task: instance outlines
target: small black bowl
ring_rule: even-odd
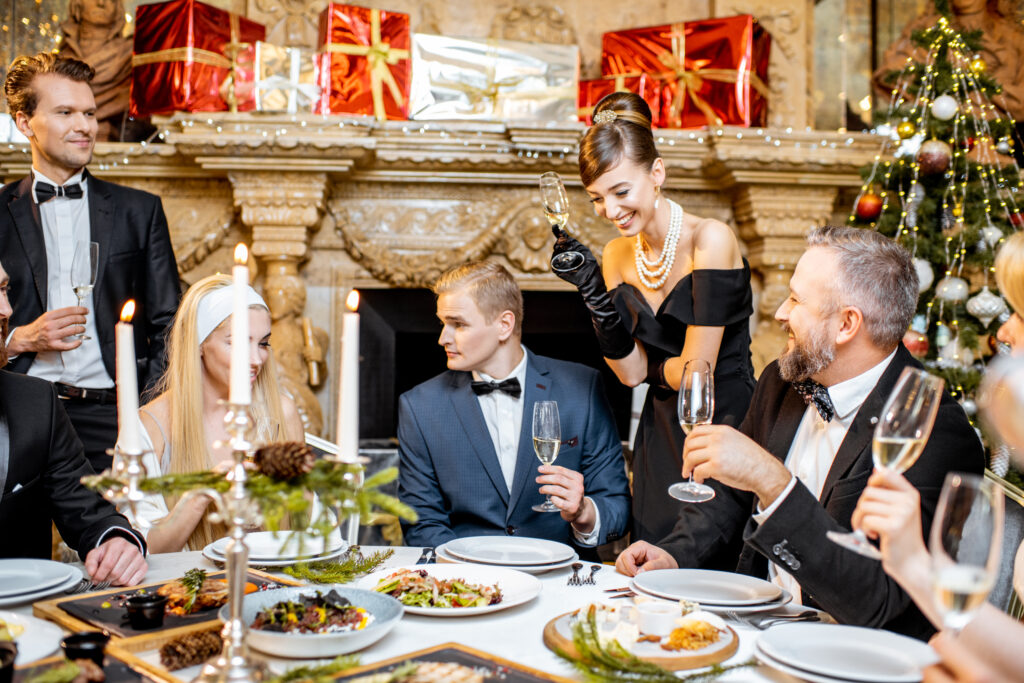
[[[129,623],[134,630],[144,630],[158,628],[163,624],[165,612],[165,606],[168,600],[168,596],[153,593],[130,596],[125,602]]]
[[[0,641],[0,683],[12,683],[15,663],[17,653],[17,646],[15,642],[11,641]]]
[[[61,641],[61,646],[68,660],[89,659],[102,669],[103,665],[105,648],[110,638],[109,633],[103,632],[83,631],[68,636]]]

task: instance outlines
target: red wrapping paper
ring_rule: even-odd
[[[232,42],[249,44],[239,50],[236,59],[237,84],[235,89],[239,112],[250,110],[256,105],[253,95],[253,44],[265,39],[265,26],[195,0],[173,0],[166,2],[139,6],[136,11],[132,80],[130,96],[130,116],[144,116],[181,111],[225,111],[230,107],[221,91],[231,67],[230,50],[224,48]]]
[[[604,33],[602,40],[602,75],[643,72],[662,81],[660,115],[662,126],[683,128],[717,125],[761,126],[767,124],[767,88],[770,36],[749,14]]]
[[[614,92],[633,92],[645,100],[651,109],[652,115],[652,126],[657,128],[660,124],[660,82],[642,73],[632,75],[624,74],[609,76],[599,79],[580,81],[577,105],[578,109],[579,120],[585,122],[588,126],[592,124],[593,111],[598,102],[607,95]]]
[[[320,53],[317,57],[317,83],[321,89],[321,96],[315,109],[318,114],[341,113],[371,115],[379,119],[407,120],[411,70],[409,14],[331,3],[320,15],[319,34]]]

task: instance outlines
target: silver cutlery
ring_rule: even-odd
[[[432,547],[424,547],[419,558],[416,562],[415,565],[427,564],[433,562],[435,553],[435,549]]]
[[[86,591],[91,584],[91,581],[87,578],[82,578],[78,583],[73,586],[66,589],[63,592],[68,595],[74,594],[78,594]]]
[[[808,622],[816,622],[821,620],[819,614],[813,610],[808,610],[794,614],[780,614],[763,616],[755,615],[741,615],[731,611],[722,613],[728,618],[740,624],[750,626],[759,630],[764,630],[773,626],[785,623]]]
[[[604,567],[599,564],[594,564],[591,567],[590,575],[583,579],[582,583],[588,585],[596,585],[595,574]]]
[[[615,595],[609,597],[609,599],[627,598],[632,598],[637,596],[637,594],[631,590],[629,591]]]
[[[571,566],[573,573],[569,578],[567,582],[567,586],[578,586],[582,585],[581,580],[579,576],[579,572],[583,567],[583,563],[579,562],[574,562]]]

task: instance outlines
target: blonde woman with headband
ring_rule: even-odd
[[[230,317],[232,309],[232,282],[230,276],[212,275],[197,282],[185,293],[169,334],[167,370],[157,386],[158,396],[139,411],[148,475],[184,473],[210,469],[230,457],[224,424],[225,406],[230,384]],[[279,427],[281,440],[302,441],[305,433],[295,403],[279,390],[270,344],[271,320],[268,308],[258,293],[250,287],[248,291],[250,338],[250,377],[253,384],[252,412],[255,423]],[[213,525],[204,518],[210,499],[201,495],[182,501],[152,494],[138,505],[135,519],[127,508],[121,510],[146,535],[150,553],[173,552],[185,549],[198,550],[225,534],[224,528]]]
[[[594,122],[581,141],[579,159],[580,177],[597,214],[613,223],[620,234],[603,248],[603,269],[588,249],[564,233],[556,232],[555,254],[572,249],[584,253],[585,261],[578,270],[555,274],[577,287],[590,311],[598,341],[606,361],[623,384],[631,387],[646,382],[650,385],[635,442],[633,464],[633,541],[657,543],[686,521],[681,517],[687,506],[667,494],[669,485],[680,480],[684,436],[677,418],[676,400],[685,362],[703,358],[714,371],[715,389],[714,422],[738,426],[746,413],[754,388],[748,321],[753,311],[749,269],[733,231],[720,221],[693,215],[662,193],[667,171],[654,143],[650,108],[633,93],[612,93],[601,100],[595,109]],[[736,537],[721,556],[699,558],[701,566],[733,570],[742,539]]]

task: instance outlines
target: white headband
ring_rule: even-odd
[[[233,286],[224,286],[209,292],[199,301],[197,309],[197,331],[200,343],[204,342],[209,335],[225,320],[231,316],[233,308]],[[252,287],[248,285],[246,294],[247,306],[258,306],[269,310],[263,299]]]

